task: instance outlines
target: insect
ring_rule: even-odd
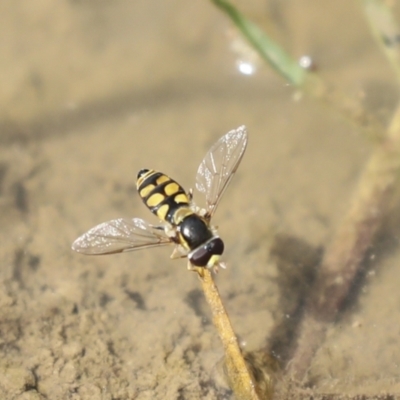
[[[176,245],[170,258],[179,258],[188,257],[188,269],[194,270],[200,267],[217,269],[224,266],[220,259],[224,249],[224,243],[218,235],[216,228],[211,225],[211,221],[223,194],[237,169],[247,146],[247,134],[246,127],[242,126],[229,132],[220,138],[209,150],[198,168],[196,179],[196,189],[205,195],[206,205],[205,209],[195,206],[192,190],[186,192],[181,185],[163,173],[147,169],[140,170],[137,177],[137,190],[144,203],[161,221],[161,225],[153,225],[139,218],[128,219],[124,218],[115,219],[95,226],[77,239],[72,245],[72,249],[80,253],[91,255],[111,254],[170,244]]]

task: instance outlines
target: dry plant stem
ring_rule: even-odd
[[[217,288],[212,277],[211,271],[205,268],[198,268],[196,270],[200,278],[206,299],[211,308],[213,316],[213,321],[224,347],[225,359],[225,366],[231,388],[238,400],[260,400],[264,398],[257,393],[256,386],[242,355],[237,339],[232,327],[228,316],[222,302]]]
[[[327,249],[318,274],[306,312],[300,326],[297,347],[292,360],[288,368],[291,375],[298,380],[302,380],[310,365],[314,355],[324,340],[327,327],[335,318],[354,281],[355,277],[380,225],[400,171],[400,104],[394,115],[385,140],[378,145],[367,164],[352,202],[350,210],[329,247]]]

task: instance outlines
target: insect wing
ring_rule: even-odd
[[[80,253],[91,255],[96,255],[117,253],[136,250],[148,247],[153,247],[171,243],[171,241],[165,233],[163,229],[154,226],[141,219],[136,218],[132,219],[128,219],[120,218],[97,225],[81,236],[72,244],[72,249]]]
[[[238,167],[245,151],[247,144],[247,134],[245,126],[242,126],[229,132],[218,140],[210,149],[201,163],[198,169],[196,179],[196,186],[199,191],[205,194],[208,214],[212,216],[215,211],[223,193],[227,187]]]

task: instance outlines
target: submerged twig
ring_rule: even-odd
[[[307,310],[301,325],[297,348],[289,367],[290,372],[296,379],[303,379],[311,363],[312,358],[324,339],[327,326],[336,316],[349,292],[358,271],[362,267],[361,263],[380,226],[400,171],[400,105],[398,105],[387,134],[385,141],[380,144],[373,153],[366,167],[353,199],[351,208],[333,240],[326,250],[324,258],[320,267]]]
[[[200,278],[206,299],[211,308],[213,317],[213,321],[223,344],[225,356],[224,362],[226,374],[229,381],[230,386],[238,400],[253,400],[272,399],[272,386],[270,386],[268,393],[261,393],[244,359],[236,337],[214,281],[210,270],[205,268],[197,268],[196,270]]]

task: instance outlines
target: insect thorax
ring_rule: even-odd
[[[157,172],[153,170],[142,169],[138,174],[137,181],[137,190],[145,205],[156,215],[162,220],[166,221],[174,225],[177,225],[175,213],[182,208],[189,209],[190,202],[188,197],[182,186],[163,173]]]
[[[179,233],[183,240],[187,245],[187,247],[191,250],[195,249],[201,245],[205,243],[213,237],[213,233],[204,219],[198,215],[193,213],[193,214],[186,216],[178,226]]]

